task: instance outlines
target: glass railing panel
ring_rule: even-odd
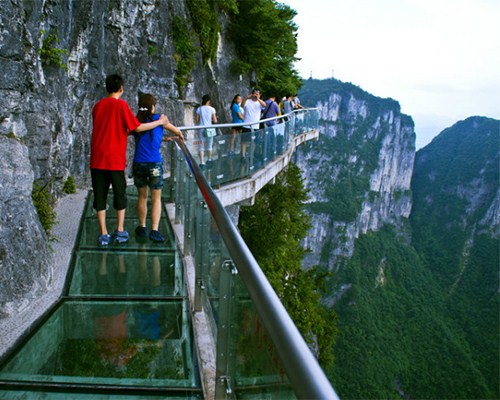
[[[232,397],[253,399],[272,398],[283,398],[292,399],[296,397],[289,383],[276,349],[260,318],[231,258],[216,224],[209,210],[212,208],[200,191],[190,167],[186,167],[185,158],[179,149],[178,154],[178,170],[184,169],[185,173],[176,175],[175,194],[181,186],[185,194],[174,198],[181,203],[176,205],[176,221],[184,221],[185,235],[185,240],[189,239],[188,254],[193,256],[195,267],[195,312],[203,311],[207,314],[216,343],[216,398]],[[204,176],[213,188],[251,175],[263,168],[289,149],[295,135],[317,128],[316,121],[306,112],[290,116],[285,122],[251,132],[234,135],[222,134],[215,136],[212,141],[211,162],[200,167]],[[199,146],[202,140],[188,134],[186,144],[194,156],[193,162],[199,164]]]
[[[185,131],[186,139],[186,145],[198,164],[201,162],[200,151],[204,151],[204,158],[205,162],[202,166],[204,174],[213,187],[217,187],[250,176],[267,165],[285,152],[290,146],[294,136],[313,129],[317,129],[317,112],[312,110],[295,113],[279,121],[275,125],[252,131],[254,132],[232,133],[232,128],[216,128],[217,135],[210,138],[200,137],[197,130]]]
[[[64,301],[13,358],[4,365],[0,371],[0,380],[59,383],[64,384],[77,383],[103,384],[124,386],[145,385],[156,387],[168,386],[177,387],[196,387],[196,375],[194,370],[192,340],[187,309],[184,300],[166,302],[94,301]]]
[[[227,384],[238,397],[259,399],[264,398],[295,398],[287,379],[274,346],[261,322],[245,288],[238,275],[216,225],[198,187],[191,182],[185,185],[197,189],[197,197],[191,196],[192,205],[182,207],[193,210],[194,259],[196,272],[195,295],[195,310],[202,311],[208,314],[213,335],[216,339],[217,369],[217,377],[216,390],[224,392]],[[187,174],[186,180],[194,180],[193,175]],[[228,383],[223,379],[229,378]]]
[[[101,251],[81,250],[77,252],[69,293],[70,296],[102,297],[113,296],[154,297],[184,296],[183,274],[178,255],[173,251],[156,252],[148,251],[144,242],[143,248],[138,251]]]
[[[259,317],[246,288],[234,266],[221,267],[218,304],[220,315],[218,325],[219,330],[223,330],[225,326],[229,326],[227,337],[228,343],[217,343],[218,348],[228,348],[229,365],[232,369],[231,374],[232,380],[231,385],[238,398],[251,398],[255,399],[270,398],[278,398],[295,399],[296,397],[289,383],[282,364],[272,341]],[[223,315],[225,310],[228,315]]]

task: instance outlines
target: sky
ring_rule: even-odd
[[[399,102],[403,113],[412,116],[415,126],[417,149],[423,147],[444,129],[463,119],[477,115],[500,119],[500,0],[277,0],[298,11],[294,21],[298,26],[298,62],[294,66],[303,78],[325,79],[333,77],[345,82],[351,82],[369,93],[382,98],[391,97]]]

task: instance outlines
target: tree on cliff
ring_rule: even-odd
[[[334,359],[332,350],[337,331],[334,313],[320,303],[322,283],[325,277],[314,268],[304,271],[301,266],[303,257],[307,251],[301,244],[301,240],[305,237],[310,226],[309,217],[303,210],[304,202],[308,199],[299,168],[292,163],[286,170],[277,176],[275,184],[266,186],[257,194],[254,206],[243,208],[240,212],[239,228],[244,239],[299,330],[309,344],[317,342],[319,360],[323,367],[330,365]]]
[[[297,46],[297,33],[298,27],[292,20],[296,15],[296,11],[285,5],[272,0],[255,0],[251,1],[238,1],[238,11],[231,13],[230,35],[235,44],[239,59],[233,62],[234,71],[241,74],[255,72],[255,84],[261,88],[266,95],[283,95],[296,93],[301,85],[301,80],[293,65],[296,60]]]

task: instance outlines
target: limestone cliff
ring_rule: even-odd
[[[180,17],[188,32],[192,32],[190,16],[183,0],[95,0],[81,1],[61,0],[39,1],[12,0],[0,2],[0,131],[2,147],[0,146],[2,200],[0,261],[0,306],[7,301],[20,301],[24,294],[37,296],[50,279],[50,266],[44,265],[49,246],[37,220],[30,196],[33,181],[39,182],[57,196],[68,176],[73,176],[79,187],[89,187],[89,148],[91,129],[91,111],[93,104],[105,95],[104,82],[106,74],[119,73],[125,78],[125,92],[123,97],[135,111],[138,91],[149,92],[157,97],[157,110],[167,114],[173,123],[178,125],[191,124],[194,106],[204,93],[210,93],[221,121],[225,120],[225,111],[235,92],[242,92],[246,83],[230,72],[229,63],[234,57],[234,47],[225,40],[226,16],[221,11],[219,18],[222,31],[214,61],[205,62],[197,49],[195,56],[197,61],[189,76],[187,86],[182,88],[184,99],[179,99],[179,88],[175,85],[176,51],[173,40],[172,20]],[[20,267],[29,260],[35,248],[38,255],[28,270]],[[15,270],[17,274],[15,280],[10,272]],[[23,246],[16,244],[22,238]]]
[[[305,266],[323,263],[332,270],[341,259],[351,257],[355,238],[371,230],[376,230],[385,224],[401,225],[401,219],[409,216],[412,207],[410,185],[415,154],[415,142],[414,125],[411,118],[401,113],[399,104],[393,100],[377,98],[352,85],[332,79],[324,81],[308,79],[300,94],[302,103],[319,108],[321,127],[320,140],[297,151],[297,162],[304,172],[311,200],[309,205],[313,226],[305,243],[313,252],[305,259]]]

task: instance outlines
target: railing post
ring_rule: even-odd
[[[174,143],[175,142],[169,141],[171,142],[167,142],[167,159],[169,159],[169,163],[168,168],[170,169],[170,173],[168,198],[168,202],[173,202],[175,198],[175,188],[176,170],[178,169],[177,156],[177,148]]]
[[[174,193],[175,209],[175,213],[174,220],[175,224],[180,224],[184,221],[183,211],[183,207],[185,199],[185,180],[186,164],[183,160],[180,149],[175,146],[172,152],[175,156],[175,181],[171,183],[175,185]]]
[[[194,181],[193,176],[190,171],[186,171],[185,176],[185,182],[184,205],[184,251],[186,255],[192,255],[194,235],[194,211],[193,206],[194,198],[193,193],[195,189],[195,185]]]
[[[207,269],[209,265],[209,244],[210,216],[206,202],[200,199],[196,208],[195,223],[195,239],[194,243],[195,249],[195,301],[194,312],[200,312],[203,308],[203,298],[205,290],[205,284],[203,280],[204,273]]]
[[[234,353],[232,344],[231,331],[233,322],[232,317],[232,312],[235,305],[234,284],[234,276],[238,272],[231,259],[229,259],[222,263],[219,282],[219,317],[217,326],[216,371],[216,382],[215,399],[219,400],[226,399],[235,399],[234,384]]]
[[[266,127],[263,132],[263,164],[267,164],[266,163],[268,159],[268,155],[269,141],[271,127]]]
[[[250,135],[251,139],[250,145],[248,158],[248,162],[249,172],[253,170],[254,168],[254,158],[255,146],[256,132],[257,131],[253,130],[249,133],[251,136]]]

